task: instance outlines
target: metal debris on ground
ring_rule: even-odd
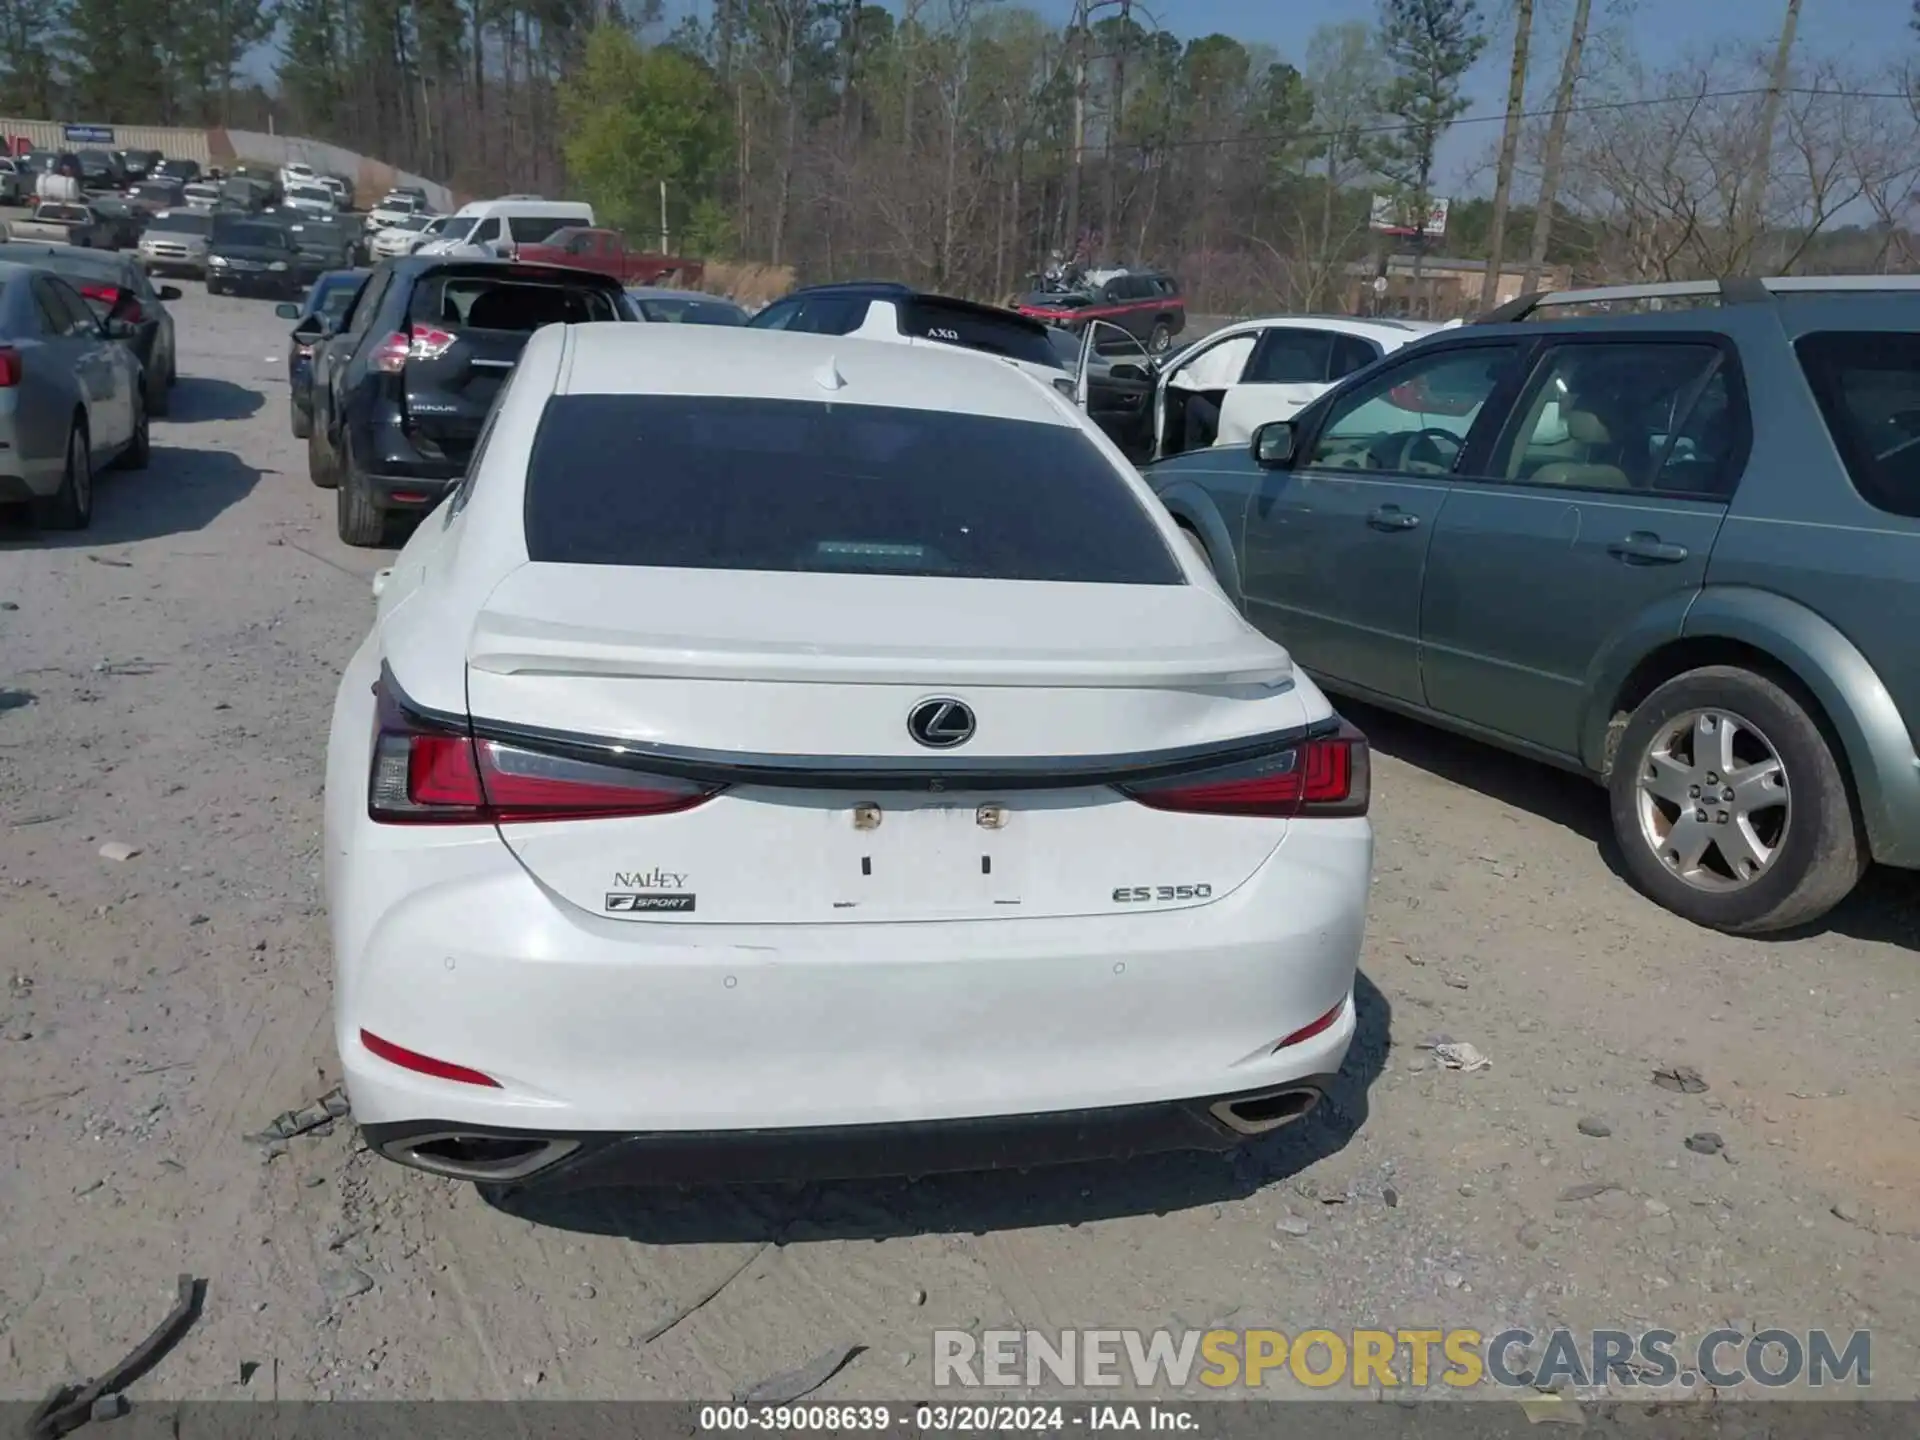
[[[176,1305],[151,1334],[102,1376],[84,1383],[58,1386],[32,1413],[25,1431],[26,1440],[57,1440],[97,1418],[113,1419],[126,1411],[124,1399],[114,1403],[124,1389],[142,1377],[172,1350],[197,1320],[204,1302],[206,1282],[185,1274],[179,1275]]]
[[[343,1087],[337,1085],[317,1100],[302,1108],[282,1113],[260,1131],[243,1137],[250,1143],[270,1147],[274,1144],[317,1129],[350,1114],[350,1105]]]
[[[1433,1053],[1446,1068],[1468,1072],[1477,1071],[1491,1067],[1491,1059],[1478,1050],[1475,1046],[1467,1042],[1437,1043],[1433,1048]]]
[[[736,1393],[734,1397],[736,1404],[781,1405],[802,1398],[820,1388],[866,1348],[857,1344],[841,1344],[823,1352],[808,1364],[757,1383]]]
[[[1653,1074],[1653,1083],[1660,1088],[1677,1093],[1695,1094],[1707,1091],[1709,1086],[1694,1067],[1681,1065],[1657,1069]]]
[[[675,1327],[715,1298],[772,1248],[773,1242],[769,1241],[762,1245],[737,1267],[707,1291],[645,1332],[640,1339],[641,1345],[649,1344]]]

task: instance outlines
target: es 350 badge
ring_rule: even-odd
[[[695,910],[695,896],[687,893],[608,892],[605,897],[605,908],[607,912],[624,913],[655,912],[691,912]]]

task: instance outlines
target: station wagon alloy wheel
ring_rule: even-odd
[[[1781,852],[1791,820],[1791,795],[1786,768],[1773,744],[1756,724],[1730,712],[1706,708],[1677,715],[1658,731],[1644,753],[1638,780],[1637,807],[1641,836],[1667,870],[1689,885],[1709,892],[1746,888],[1767,872]]]

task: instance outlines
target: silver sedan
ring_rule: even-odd
[[[0,263],[0,503],[30,503],[44,529],[82,529],[91,521],[94,474],[116,461],[131,469],[144,469],[149,457],[148,420],[144,404],[140,362],[127,345],[117,343],[116,322],[101,322],[78,292],[56,274],[19,264]]]

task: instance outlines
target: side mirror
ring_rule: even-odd
[[[293,321],[300,321],[302,313],[301,307],[293,303],[283,302],[276,305],[274,312],[277,318]]]
[[[1289,421],[1277,421],[1264,424],[1256,428],[1251,439],[1251,452],[1257,464],[1264,469],[1278,469],[1288,467],[1294,459],[1296,444],[1295,426]]]
[[[158,299],[163,302],[180,301],[183,297],[183,293],[178,286],[161,286],[157,292]]]

